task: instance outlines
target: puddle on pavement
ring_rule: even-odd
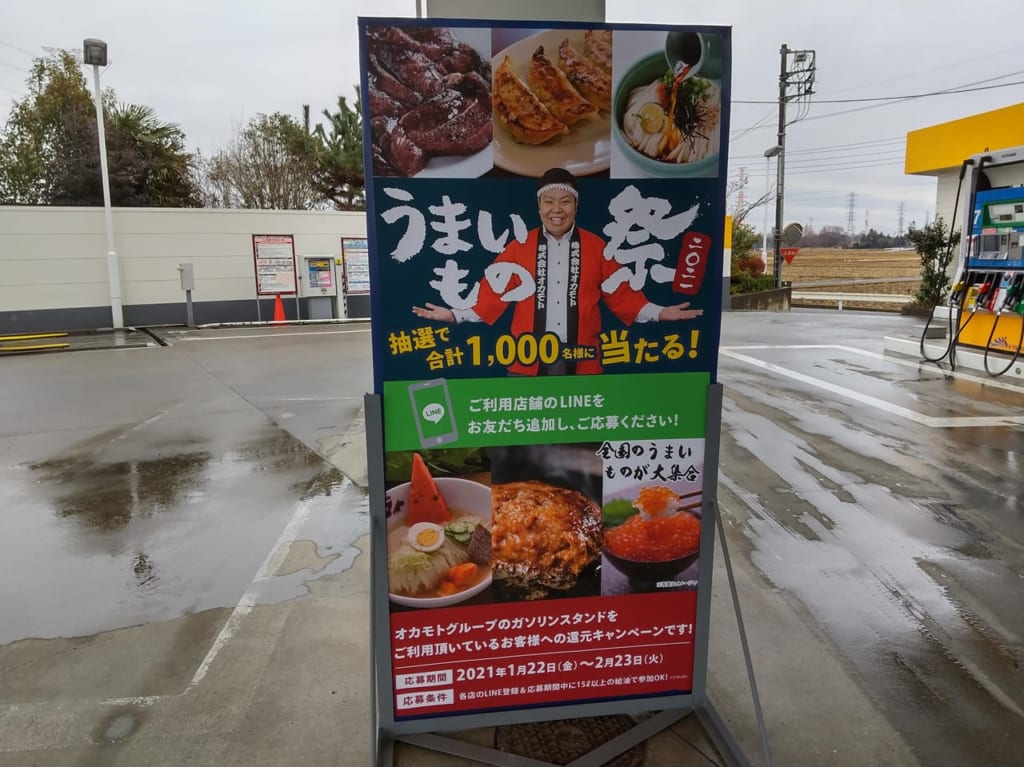
[[[142,715],[139,711],[121,708],[114,711],[107,715],[94,730],[91,740],[98,744],[112,744],[120,742],[130,736],[138,727],[142,719]]]
[[[273,432],[265,436],[243,444],[231,452],[230,457],[239,462],[250,464],[255,471],[284,471],[299,468],[314,468],[323,465],[323,459],[303,443],[287,433],[275,428]]]
[[[221,607],[233,607],[244,593],[300,503],[305,504],[303,523],[294,533],[309,544],[297,544],[287,575],[262,585],[256,602],[274,601],[308,594],[307,583],[349,569],[358,553],[351,545],[368,531],[367,500],[336,468],[289,434],[272,425],[246,430],[235,444],[224,444],[231,436],[211,431],[206,437],[117,428],[70,446],[58,457],[18,467],[1,477],[14,503],[5,508],[13,535],[0,550],[10,572],[33,573],[16,587],[0,585],[0,614],[17,616],[17,620],[0,620],[0,645],[29,637],[80,636]]]
[[[97,463],[87,458],[65,458],[31,465],[31,469],[39,474],[37,482],[64,488],[54,501],[55,511],[61,518],[70,518],[88,527],[103,530],[115,530],[126,527],[135,519],[173,510],[187,493],[197,491],[202,487],[207,466],[212,459],[211,453],[197,452],[147,460],[113,463]]]
[[[340,470],[333,466],[329,466],[318,473],[310,480],[293,484],[292,489],[298,493],[303,501],[322,496],[329,497],[340,491],[345,481],[345,476]]]

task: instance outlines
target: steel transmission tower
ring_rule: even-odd
[[[847,234],[852,237],[854,233],[855,219],[855,203],[856,197],[855,193],[851,192],[848,197],[848,211]]]
[[[897,236],[901,238],[904,232],[904,217],[905,203],[901,202],[898,207],[898,227]]]

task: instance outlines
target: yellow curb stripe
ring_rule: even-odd
[[[22,335],[0,336],[0,342],[18,341],[22,341],[49,338],[67,337],[67,332],[53,332],[51,333],[27,334]]]
[[[53,344],[45,344],[18,346],[0,346],[0,354],[5,353],[32,351],[53,350],[67,348],[71,345],[68,343],[55,343]]]

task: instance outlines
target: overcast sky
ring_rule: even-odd
[[[847,228],[850,192],[855,194],[855,230],[870,227],[895,234],[900,203],[905,203],[905,225],[933,215],[935,180],[903,175],[903,153],[907,131],[1024,101],[1024,84],[925,98],[867,109],[872,103],[828,103],[823,101],[918,94],[962,86],[975,87],[1024,82],[1024,43],[1012,33],[996,35],[1002,21],[1020,18],[1021,0],[990,0],[982,6],[948,0],[861,0],[857,3],[797,0],[723,0],[686,4],[677,0],[606,0],[608,22],[720,24],[733,27],[734,47],[731,180],[744,168],[749,179],[746,196],[756,198],[766,191],[765,149],[776,144],[777,107],[773,104],[743,104],[738,101],[773,102],[777,98],[780,44],[817,51],[817,85],[806,119],[789,127],[786,219]],[[302,104],[310,104],[315,122],[323,109],[335,106],[338,95],[352,96],[358,79],[356,20],[358,16],[415,16],[415,0],[255,0],[181,0],[160,4],[139,0],[0,0],[0,99],[6,105],[24,92],[24,80],[33,56],[44,54],[43,46],[78,48],[85,36],[106,39],[112,64],[103,75],[103,86],[113,87],[121,99],[151,105],[162,119],[180,124],[192,145],[208,154],[226,145],[236,128],[259,112],[284,111],[300,117]],[[839,116],[828,115],[857,108],[862,110]],[[760,210],[752,220],[760,228]]]

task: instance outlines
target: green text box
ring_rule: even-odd
[[[542,377],[514,377],[491,379],[459,379],[444,381],[451,403],[453,430],[439,441],[422,444],[416,418],[410,387],[422,387],[424,381],[385,381],[383,400],[386,451],[417,450],[426,447],[474,447],[570,443],[612,440],[699,438],[705,437],[709,376],[708,372],[651,374]],[[433,421],[423,421],[423,435],[432,436]],[[436,412],[426,413],[436,419]]]

